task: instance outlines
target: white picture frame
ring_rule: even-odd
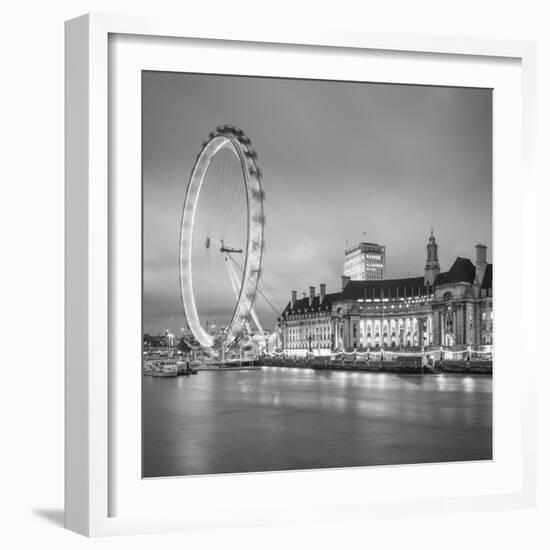
[[[535,243],[528,238],[535,226],[534,183],[531,175],[534,131],[534,44],[526,42],[361,32],[353,33],[323,29],[280,29],[218,30],[169,19],[111,15],[88,15],[66,22],[66,472],[66,528],[90,536],[202,529],[336,519],[361,519],[364,515],[383,516],[528,507],[535,503],[535,371],[527,367],[514,379],[505,355],[498,352],[513,335],[505,321],[509,314],[523,330],[534,316],[534,284],[527,285],[528,270],[519,270],[512,280],[496,275],[495,357],[500,370],[495,375],[495,429],[498,443],[494,461],[463,466],[443,465],[366,468],[305,472],[145,480],[138,477],[139,399],[135,378],[123,379],[113,335],[131,340],[136,330],[119,312],[140,305],[124,302],[129,295],[117,285],[118,278],[135,267],[137,239],[124,230],[135,225],[137,194],[122,206],[114,180],[125,178],[132,195],[141,168],[135,158],[139,121],[134,119],[140,96],[134,94],[136,73],[144,68],[178,70],[182,61],[204,72],[220,71],[217,64],[199,46],[206,40],[211,48],[233,52],[222,61],[230,74],[258,74],[268,52],[271,73],[283,76],[304,76],[304,62],[288,63],[288,59],[333,55],[360,61],[348,70],[364,70],[363,61],[377,76],[373,81],[493,86],[498,94],[495,109],[495,186],[500,194],[495,203],[495,257],[504,258],[506,240],[518,248],[521,259],[535,257]],[[166,511],[184,493],[193,502],[207,502],[215,495],[232,495],[205,513],[199,508],[171,514]],[[518,286],[517,302],[506,311],[498,307],[499,289],[511,283]],[[526,364],[534,365],[533,350],[521,341],[517,346]],[[287,501],[290,487],[297,487],[299,510]],[[521,217],[516,228],[506,222],[512,208]],[[125,107],[114,111],[119,93],[124,93]],[[321,64],[310,63],[308,71],[321,71]],[[512,193],[520,180],[521,195]],[[455,476],[455,488],[444,484]],[[241,62],[247,57],[247,73]],[[109,147],[118,139],[116,151]],[[161,511],[154,515],[151,504]]]

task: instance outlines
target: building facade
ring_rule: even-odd
[[[278,340],[278,349],[282,349],[293,355],[299,356],[314,353],[321,355],[329,354],[334,348],[333,337],[334,333],[333,322],[333,301],[339,294],[326,294],[326,285],[321,283],[318,295],[314,286],[309,288],[309,295],[298,299],[296,290],[291,291],[291,300],[285,309],[277,324]]]
[[[475,266],[469,259],[457,257],[448,272],[440,273],[436,241],[433,232],[428,241],[424,276],[387,280],[353,280],[348,276],[342,276],[341,291],[326,295],[326,285],[321,284],[319,295],[312,286],[308,296],[297,300],[297,291],[292,291],[291,299],[278,320],[278,349],[292,355],[301,356],[309,354],[326,355],[338,350],[357,351],[384,349],[400,350],[433,348],[458,349],[486,349],[492,347],[493,340],[492,333],[493,312],[492,303],[492,264],[487,263],[487,247],[477,244]]]
[[[373,243],[361,242],[345,250],[344,257],[344,262],[343,275],[348,277],[352,280],[380,280],[384,278],[385,258],[385,246]]]
[[[492,346],[493,342],[492,265],[487,262],[487,247],[478,243],[476,247],[476,261],[475,266],[469,259],[457,258],[449,272],[437,275],[434,298],[432,305],[433,314],[434,340],[440,345],[445,347],[464,346]]]

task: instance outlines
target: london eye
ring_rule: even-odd
[[[179,256],[179,282],[187,332],[204,348],[226,347],[239,341],[250,330],[251,323],[255,323],[262,333],[261,325],[253,307],[260,277],[263,247],[264,220],[261,172],[257,165],[257,157],[250,140],[241,129],[225,124],[212,132],[198,154],[187,186],[181,222]]]

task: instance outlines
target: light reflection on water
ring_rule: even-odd
[[[492,455],[492,378],[446,374],[421,376],[384,373],[341,372],[267,367],[257,371],[202,372],[192,377],[164,378],[143,377],[143,412],[144,476],[152,476],[335,467],[446,461],[490,459]]]

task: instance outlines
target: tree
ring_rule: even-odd
[[[192,351],[192,347],[189,344],[185,339],[184,337],[181,337],[178,343],[177,348],[177,349],[183,353],[188,353]]]

